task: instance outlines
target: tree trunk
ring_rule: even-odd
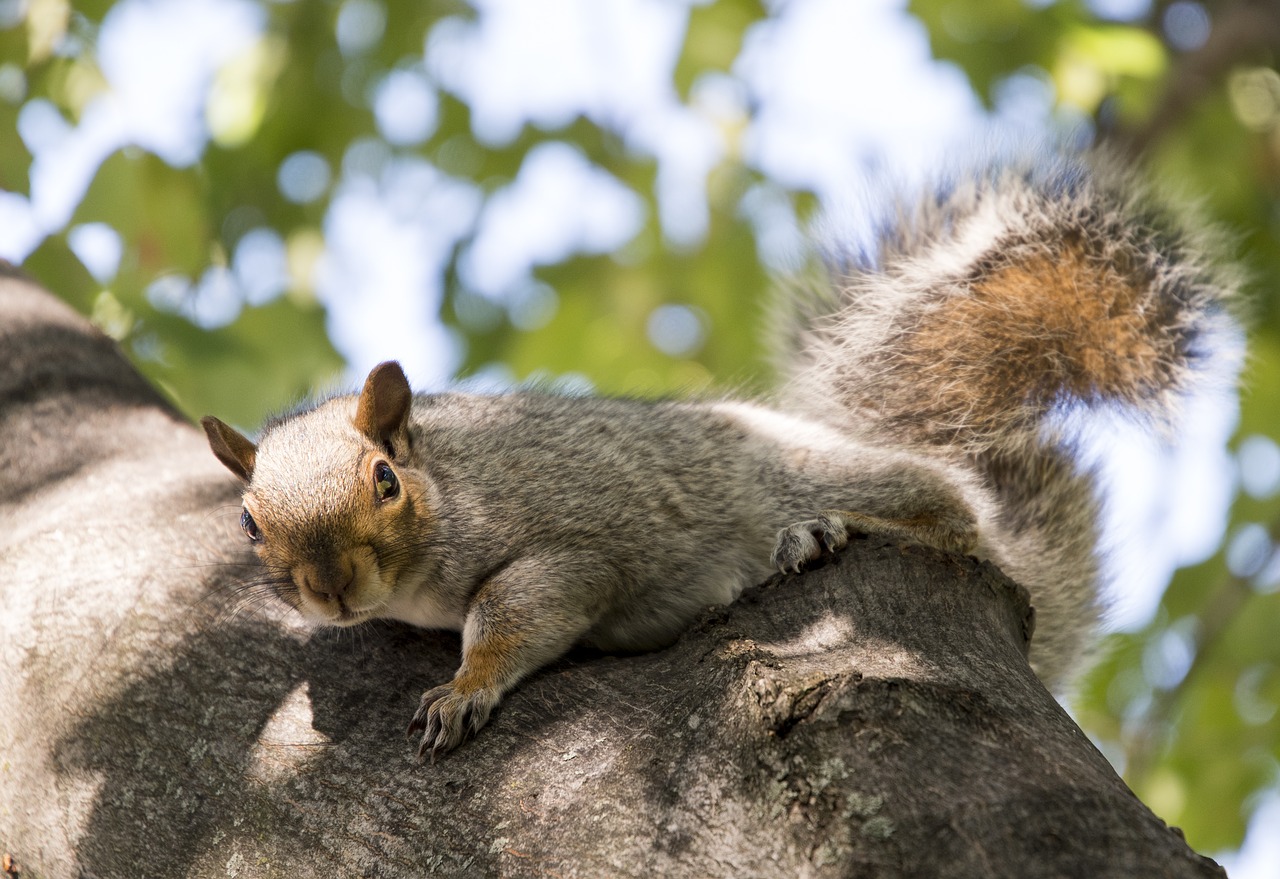
[[[449,679],[459,658],[458,637],[383,622],[355,631],[309,631],[273,602],[238,585],[251,564],[237,529],[237,487],[194,430],[133,371],[111,342],[19,274],[8,269],[0,279],[0,737],[0,845],[26,877],[594,876],[1221,876],[1138,801],[1033,675],[1024,659],[1033,621],[1025,591],[985,564],[920,548],[862,540],[822,569],[764,584],[730,607],[709,611],[669,650],[632,657],[578,652],[531,678],[507,699],[478,737],[433,765],[418,763],[403,733],[423,689]]]

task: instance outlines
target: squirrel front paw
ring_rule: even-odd
[[[483,728],[500,697],[486,689],[479,689],[467,694],[459,693],[452,682],[423,692],[418,708],[409,724],[406,735],[410,738],[419,731],[423,734],[417,753],[420,760],[429,753],[433,764],[437,755],[451,750]]]

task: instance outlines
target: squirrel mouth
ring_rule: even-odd
[[[337,609],[337,615],[335,622],[342,624],[353,623],[357,622],[367,615],[367,611],[357,610],[352,610],[341,596],[336,599]]]

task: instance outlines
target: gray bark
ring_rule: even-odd
[[[710,611],[671,649],[635,657],[574,653],[517,688],[478,737],[433,765],[417,763],[403,732],[423,689],[449,679],[458,660],[458,637],[383,623],[356,632],[308,631],[269,601],[238,588],[247,566],[234,481],[210,455],[202,437],[132,370],[111,343],[34,285],[9,271],[0,280],[0,846],[29,877],[592,876],[1220,876],[1142,805],[1032,674],[1024,658],[1032,619],[1025,592],[988,565],[923,549],[860,541],[829,565],[799,577],[771,580],[730,607]]]

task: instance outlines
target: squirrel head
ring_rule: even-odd
[[[427,476],[409,467],[411,389],[401,367],[386,361],[371,371],[358,398],[338,397],[270,426],[257,444],[211,415],[201,420],[214,455],[245,483],[241,526],[254,546],[280,596],[311,620],[333,625],[350,625],[375,616],[393,596],[403,576],[420,577],[413,548],[429,535],[430,509]]]

